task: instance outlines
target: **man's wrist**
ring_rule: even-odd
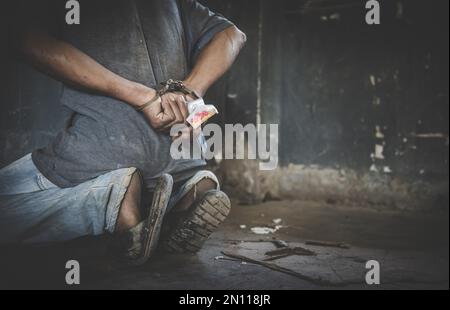
[[[154,98],[156,94],[155,90],[142,84],[136,83],[131,81],[130,84],[126,86],[123,90],[119,99],[124,101],[132,106],[136,108],[140,107]]]
[[[199,85],[194,82],[188,79],[184,81],[183,80],[183,84],[188,88],[194,91],[200,98],[205,96],[206,90],[207,89],[205,89]]]

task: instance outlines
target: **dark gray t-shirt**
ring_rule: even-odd
[[[229,21],[193,0],[81,0],[81,25],[64,25],[62,31],[62,39],[72,44],[112,71],[128,79],[153,87],[159,83],[168,79],[185,79],[201,49],[211,40],[214,35],[232,25]],[[148,188],[153,188],[157,177],[163,173],[171,173],[177,181],[188,177],[196,168],[205,164],[204,160],[173,160],[170,155],[171,138],[152,129],[142,115],[130,106],[115,99],[70,88],[65,85],[61,99],[62,104],[74,112],[68,125],[49,146],[35,151],[32,155],[33,160],[38,169],[51,181],[61,187],[71,187],[116,169],[131,167],[137,167],[143,175]],[[60,5],[64,8],[65,1],[59,1]]]

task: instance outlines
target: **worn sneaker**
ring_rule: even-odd
[[[198,252],[209,237],[226,218],[230,212],[231,206],[230,200],[224,192],[217,190],[212,190],[205,193],[205,195],[193,205],[187,213],[178,223],[165,239],[163,243],[164,249],[169,252],[176,253],[194,253]]]
[[[173,180],[171,176],[167,174],[163,174],[158,181],[154,193],[152,202],[147,219],[142,222],[123,235],[126,240],[125,253],[124,253],[127,263],[131,265],[138,266],[144,264],[152,255],[156,249],[158,244],[161,228],[168,203],[172,192]]]

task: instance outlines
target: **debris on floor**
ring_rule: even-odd
[[[280,225],[282,223],[282,219],[280,218],[276,218],[278,219],[273,219],[272,222],[277,225]]]
[[[263,260],[265,261],[270,261],[294,255],[305,256],[314,256],[317,254],[316,253],[312,251],[302,247],[285,247],[283,248],[266,252],[265,255],[269,256]]]
[[[218,256],[217,256],[213,259],[216,260],[222,260],[235,261],[240,262],[240,260],[228,257],[226,257],[222,255]]]
[[[319,241],[314,240],[309,240],[304,243],[307,245],[319,246],[328,247],[334,247],[344,249],[349,249],[350,247],[350,245],[340,242]]]
[[[252,227],[251,230],[254,234],[262,235],[273,234],[285,226],[279,225],[269,225],[266,227],[267,226],[261,227]]]
[[[339,287],[343,288],[355,286],[360,287],[365,285],[366,262],[370,260],[376,260],[383,266],[384,284],[395,285],[405,285],[405,283],[416,283],[424,285],[429,279],[433,279],[433,283],[446,283],[446,275],[442,273],[440,267],[446,258],[442,258],[438,265],[424,268],[418,266],[429,266],[430,259],[434,260],[438,258],[422,253],[414,252],[389,251],[355,247],[350,248],[333,246],[333,247],[311,245],[314,249],[309,248],[305,242],[290,242],[288,247],[282,248],[277,248],[272,241],[260,242],[244,242],[230,246],[220,252],[223,256],[234,259],[241,264],[245,262],[249,264],[257,265],[307,281],[311,284],[324,287]],[[409,275],[406,279],[404,274]]]
[[[288,243],[282,240],[276,239],[274,238],[271,242],[278,248],[284,248],[289,246]]]
[[[275,233],[277,230],[275,228],[265,227],[252,227],[251,230],[254,234],[262,235],[271,234]]]
[[[317,278],[311,277],[296,271],[280,266],[276,264],[251,258],[234,253],[225,251],[222,251],[222,254],[231,258],[242,260],[242,262],[250,263],[258,265],[283,273],[291,275],[319,286],[324,286],[335,287],[347,285],[352,284],[351,282],[345,283],[340,283],[328,281],[327,279]],[[353,284],[355,284],[361,283],[359,281]]]

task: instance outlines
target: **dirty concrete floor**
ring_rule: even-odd
[[[63,247],[50,258],[47,249],[34,256],[31,266],[26,254],[17,259],[17,254],[10,254],[10,261],[2,264],[3,276],[7,268],[7,283],[2,283],[4,287],[28,288],[64,288],[64,261],[77,258],[81,264],[82,288],[91,289],[334,289],[373,289],[365,284],[365,263],[369,260],[377,260],[381,265],[381,289],[449,289],[449,213],[434,215],[423,213],[408,213],[397,211],[377,211],[365,208],[347,207],[343,205],[300,201],[279,201],[250,206],[234,206],[231,215],[197,255],[170,255],[160,253],[145,266],[138,268],[119,267],[101,255],[101,240],[75,242]],[[225,251],[258,260],[266,258],[265,253],[276,248],[272,239],[284,240],[292,247],[303,247],[317,254],[312,256],[292,256],[270,261],[278,266],[300,274],[296,276],[269,269],[265,267],[228,258],[221,253]],[[268,235],[259,235],[252,232],[251,227],[275,227],[273,219],[281,219],[279,230]],[[347,249],[304,244],[309,240],[318,240],[330,242],[342,242],[351,246]],[[12,264],[23,264],[29,266],[25,268],[11,268]],[[28,274],[25,282],[20,278]],[[41,264],[38,272],[35,264]]]

